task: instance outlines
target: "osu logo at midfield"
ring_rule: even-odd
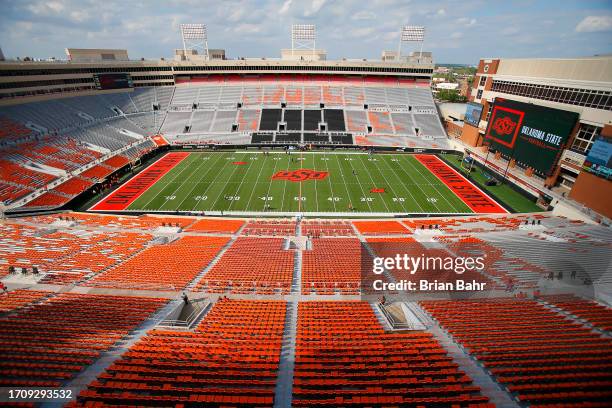
[[[288,171],[279,171],[271,177],[275,180],[279,179],[283,179],[294,182],[299,182],[309,180],[320,180],[324,179],[328,176],[328,172],[312,170],[310,169],[298,169],[300,170]]]

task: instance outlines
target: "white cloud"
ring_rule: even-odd
[[[612,16],[586,16],[583,20],[579,22],[575,29],[576,32],[599,32],[612,31]]]
[[[478,21],[474,18],[470,18],[472,19],[466,17],[462,17],[462,18],[457,19],[457,23],[462,26],[470,27],[475,25],[477,22]]]
[[[446,14],[446,10],[443,8],[441,8],[435,13],[439,16],[444,16]]]
[[[312,3],[310,9],[309,9],[304,12],[304,16],[307,17],[317,14],[326,2],[326,0],[312,0]]]
[[[454,32],[448,37],[451,39],[459,39],[463,37],[463,33],[461,32]]]
[[[288,13],[290,7],[292,3],[292,0],[286,0],[283,4],[279,11],[279,14],[283,15]]]
[[[371,20],[376,18],[376,14],[370,11],[367,11],[363,10],[365,11],[360,11],[352,15],[351,19],[354,20]]]

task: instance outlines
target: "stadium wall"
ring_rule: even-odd
[[[609,218],[612,218],[612,200],[609,198],[612,197],[612,181],[595,175],[585,171],[581,171],[570,193],[570,198],[602,214]],[[612,138],[612,125],[606,125],[600,134],[605,137]]]

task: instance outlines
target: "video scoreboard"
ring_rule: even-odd
[[[493,150],[500,151],[506,158],[513,158],[521,165],[532,168],[541,174],[550,175],[562,152],[565,147],[567,140],[578,120],[578,113],[535,105],[501,98],[495,98],[485,137],[485,143],[488,143]]]
[[[133,88],[133,83],[130,74],[126,73],[112,73],[106,74],[94,74],[94,84],[98,90],[114,89]]]

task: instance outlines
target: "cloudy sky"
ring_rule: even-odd
[[[279,57],[281,48],[290,47],[290,25],[296,23],[317,24],[317,46],[328,50],[328,58],[379,58],[382,49],[396,49],[400,26],[405,24],[424,25],[427,30],[424,49],[432,51],[437,62],[476,64],[480,57],[565,57],[612,53],[612,1],[534,0],[460,0],[234,0],[0,0],[0,46],[7,57],[26,56],[64,58],[64,48],[127,48],[132,59],[170,57],[173,49],[181,46],[179,23],[204,23],[208,26],[210,48],[226,48],[228,57]]]

